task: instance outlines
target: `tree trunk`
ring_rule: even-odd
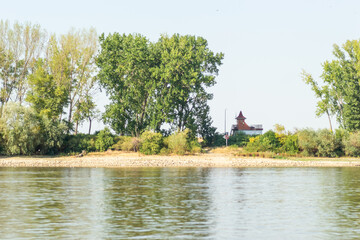
[[[77,135],[78,129],[78,121],[76,121],[75,134],[76,135]]]
[[[330,127],[330,131],[333,132],[331,120],[330,115],[327,111],[327,113]]]
[[[89,130],[88,134],[90,135],[91,134],[91,130],[92,120],[93,119],[89,118]]]
[[[70,101],[69,106],[69,112],[68,121],[70,124],[72,117],[72,110],[73,106],[72,101]]]

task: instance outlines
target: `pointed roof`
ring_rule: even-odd
[[[244,120],[247,118],[243,116],[242,112],[241,110],[238,116],[239,117],[237,117],[234,119],[240,120]]]

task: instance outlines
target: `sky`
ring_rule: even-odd
[[[28,21],[35,24],[39,24],[50,33],[64,34],[72,28],[87,28],[94,27],[98,33],[139,33],[147,37],[152,41],[157,41],[161,34],[171,35],[175,33],[200,36],[207,39],[209,47],[213,52],[222,52],[225,56],[216,80],[217,84],[207,90],[215,95],[209,103],[213,124],[220,132],[224,132],[226,111],[226,124],[228,132],[236,117],[241,109],[249,124],[262,124],[265,131],[273,129],[274,124],[283,124],[287,130],[306,128],[320,129],[329,127],[327,116],[316,117],[315,113],[317,100],[310,88],[302,81],[301,74],[303,70],[312,74],[317,81],[322,73],[321,63],[332,58],[333,44],[343,45],[347,40],[360,39],[360,0],[250,0],[184,0],[180,1],[164,0],[91,1],[75,0],[49,1],[31,0],[14,0],[10,1],[0,0],[0,19],[23,22]],[[103,94],[97,94],[96,99],[99,109],[103,110],[107,101]],[[101,122],[94,125],[94,130],[103,128]],[[82,128],[85,133],[88,127],[86,122]]]

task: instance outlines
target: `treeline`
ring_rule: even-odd
[[[235,143],[235,147],[243,146],[243,150],[239,152],[239,156],[268,156],[275,157],[280,155],[287,157],[291,156],[304,157],[341,157],[345,156],[352,157],[360,157],[360,131],[350,132],[343,129],[338,129],[334,131],[327,129],[314,130],[312,129],[303,129],[292,132],[287,132],[283,126],[279,125],[275,125],[275,131],[270,130],[261,135],[255,136],[247,136],[243,133],[235,134],[239,136],[232,138],[241,140]]]
[[[161,135],[160,149],[171,149],[170,138],[186,131],[187,151],[192,151],[189,143],[194,143],[197,137],[204,139],[203,145],[210,144],[215,133],[209,113],[208,100],[212,99],[212,94],[207,92],[207,88],[213,86],[224,54],[211,52],[204,38],[187,35],[183,36],[176,34],[172,36],[162,35],[157,42],[151,42],[145,37],[139,34],[129,35],[114,33],[107,36],[103,34],[99,37],[94,29],[80,30],[73,29],[67,33],[59,35],[49,34],[38,25],[17,23],[11,24],[7,21],[0,21],[0,153],[8,155],[29,154],[56,154],[62,152],[77,152],[82,150],[103,151],[110,147],[110,137],[115,145],[122,139],[135,138],[146,145],[143,134],[152,132]],[[110,100],[104,113],[100,114],[96,107],[94,97],[101,88],[105,90]],[[94,119],[103,120],[115,133],[116,137],[107,129],[91,135],[91,126]],[[78,134],[78,129],[85,121],[89,123],[88,134]]]

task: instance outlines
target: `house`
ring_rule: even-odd
[[[236,134],[238,132],[242,132],[248,135],[257,135],[262,134],[263,128],[262,129],[262,125],[256,124],[258,125],[251,125],[249,126],[245,121],[246,118],[244,116],[241,110],[239,114],[235,119],[237,120],[237,124],[236,125],[232,125],[231,134],[232,135]]]

